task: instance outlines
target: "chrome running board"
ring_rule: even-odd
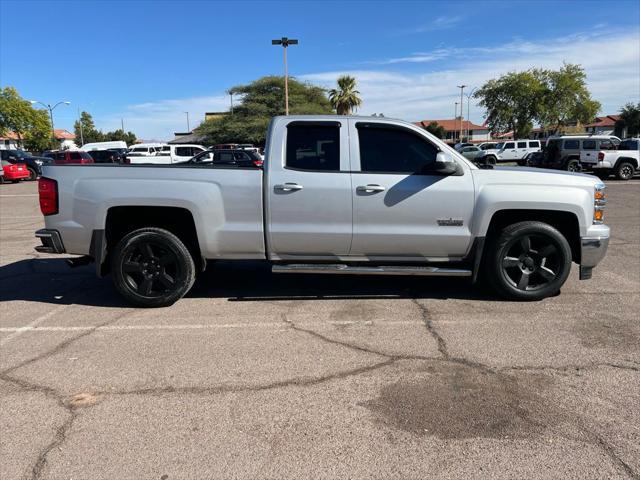
[[[272,273],[292,273],[315,274],[345,274],[368,275],[406,275],[429,276],[446,276],[469,277],[472,275],[472,271],[463,269],[448,268],[425,266],[354,266],[343,264],[277,264],[272,266]]]

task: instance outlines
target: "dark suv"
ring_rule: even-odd
[[[117,150],[106,149],[108,150],[91,150],[87,152],[93,159],[95,163],[122,163],[123,154],[121,156]]]
[[[20,150],[0,150],[0,159],[13,163],[19,163],[26,164],[29,174],[29,178],[26,180],[36,180],[41,174],[41,166],[51,162],[51,159],[44,157],[37,157],[32,155],[27,152]]]
[[[262,167],[263,163],[262,156],[251,150],[230,149],[221,150],[208,150],[197,155],[185,163],[191,164],[216,166],[217,165],[225,166],[248,167]]]
[[[558,169],[570,171],[581,171],[580,155],[583,150],[593,150],[597,156],[597,152],[601,150],[614,149],[621,143],[618,137],[606,135],[586,135],[572,135],[549,137],[546,144],[542,158],[541,166],[545,168]]]

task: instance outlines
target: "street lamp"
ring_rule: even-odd
[[[467,114],[468,112],[467,119],[468,121],[467,126],[467,134],[466,132],[467,140],[469,137],[469,132],[470,112],[470,98],[472,97],[474,93],[477,89],[477,87],[476,86],[469,94],[465,95],[467,98]]]
[[[55,135],[54,123],[53,118],[53,110],[58,106],[62,104],[66,105],[70,105],[71,101],[61,101],[52,106],[39,101],[32,100],[29,102],[33,105],[34,104],[39,104],[43,106],[49,110],[50,116],[51,125],[52,133],[52,138],[54,143],[54,145],[56,140]]]
[[[458,103],[459,102],[455,102],[454,105],[454,132],[452,136],[452,140],[455,142],[455,127],[457,120],[457,115],[458,109],[457,111]]]
[[[298,39],[290,39],[286,37],[282,37],[281,39],[276,40],[272,40],[272,45],[280,45],[283,47],[284,57],[285,86],[285,115],[289,115],[288,96],[288,79],[287,56],[287,47],[290,45],[298,45]]]
[[[459,85],[456,87],[461,89],[460,112],[460,144],[462,141],[463,121],[464,117],[463,116],[463,91],[466,86],[467,85]]]
[[[190,132],[190,128],[189,117],[189,113],[188,111],[186,112],[182,112],[186,114],[187,126],[187,132],[191,133]]]

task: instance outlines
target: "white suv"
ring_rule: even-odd
[[[506,141],[498,145],[496,149],[486,150],[483,156],[477,158],[477,160],[482,159],[482,163],[494,164],[498,162],[516,162],[520,165],[525,165],[529,156],[534,153],[541,151],[541,142],[538,140],[522,139]]]

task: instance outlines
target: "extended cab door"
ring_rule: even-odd
[[[409,260],[442,259],[464,256],[470,247],[471,239],[470,227],[474,205],[474,184],[468,165],[459,159],[459,173],[443,175],[433,171],[437,153],[443,149],[416,128],[366,120],[353,119],[349,121],[350,131],[353,193],[353,238],[350,255],[372,260],[383,257]]]
[[[351,183],[347,127],[346,122],[292,120],[286,117],[277,117],[271,125],[268,150],[265,200],[267,204],[267,236],[270,259],[330,259],[348,254],[351,245],[352,227]]]

